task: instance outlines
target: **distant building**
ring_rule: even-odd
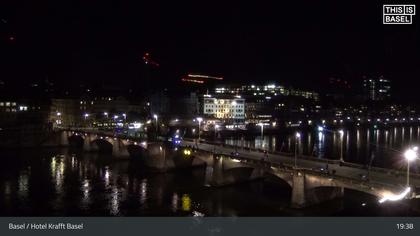
[[[269,84],[264,85],[251,85],[229,86],[219,86],[215,88],[215,94],[228,94],[248,96],[259,96],[272,98],[274,97],[289,96],[293,96],[302,97],[308,99],[319,100],[319,94],[316,92],[290,88],[287,88],[281,85]]]
[[[373,101],[379,101],[388,100],[391,96],[391,84],[390,80],[386,79],[382,76],[381,76],[377,78],[369,78],[365,76],[363,78],[363,90],[365,99]]]
[[[133,103],[125,98],[120,96],[117,97],[105,96],[91,98],[87,97],[77,98],[57,98],[51,99],[51,104],[49,117],[49,121],[55,126],[68,127],[89,126],[102,127],[106,126],[109,127],[113,127],[119,123],[125,122],[128,120],[132,120],[139,117],[141,114],[145,114],[146,108],[142,103]]]
[[[43,102],[24,99],[4,99],[0,98],[0,128],[4,129],[9,128],[13,128],[27,126],[43,126],[43,127],[48,125],[48,119],[49,103],[42,101]]]
[[[244,123],[245,117],[245,99],[241,98],[229,97],[213,97],[210,95],[204,95],[203,104],[203,115],[210,118],[220,119],[222,121],[228,124],[240,124]]]
[[[83,125],[83,119],[82,115],[86,112],[83,108],[84,103],[77,99],[51,99],[51,106],[50,111],[49,120],[54,126],[71,127],[71,126],[76,127]]]
[[[245,115],[246,123],[271,123],[280,120],[284,121],[288,120],[292,117],[298,119],[305,117],[316,111],[315,106],[319,99],[319,95],[317,92],[290,88],[280,85],[274,84],[258,85],[227,85],[215,87],[215,96],[237,96],[246,100],[245,109]]]

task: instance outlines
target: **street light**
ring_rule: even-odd
[[[343,143],[344,131],[340,129],[338,132],[339,132],[340,136],[340,161],[343,162]]]
[[[62,116],[61,112],[56,112],[57,120],[56,118],[56,123],[57,125],[61,125],[62,121],[61,118],[61,114]]]
[[[414,160],[418,157],[418,152],[417,154],[418,147],[414,147],[405,151],[404,156],[407,161],[407,188],[409,185],[409,180],[410,166],[410,162]]]
[[[300,140],[301,134],[298,132],[296,132],[295,137],[295,156],[294,165],[295,169],[297,166],[297,151],[298,149],[297,150],[298,143],[299,138]]]
[[[103,115],[108,118],[108,112],[104,112]]]
[[[196,119],[198,122],[198,139],[200,142],[200,135],[201,127],[201,123],[203,120],[203,118],[199,117],[196,118]]]

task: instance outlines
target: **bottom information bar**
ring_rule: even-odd
[[[279,235],[337,235],[341,236],[348,235],[356,236],[377,235],[383,236],[390,235],[420,235],[420,218],[412,217],[327,217],[223,217],[136,217],[60,217],[56,218],[50,217],[1,217],[0,222],[0,235],[86,235],[105,236],[110,235],[114,236],[125,235],[165,236],[172,235],[190,236],[205,235],[238,235],[242,236]]]

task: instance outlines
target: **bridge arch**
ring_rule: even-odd
[[[81,135],[78,135],[72,134],[68,136],[68,138],[70,146],[77,147],[83,147],[85,138]]]
[[[91,141],[90,141],[88,145],[96,145],[98,147],[98,151],[101,152],[112,152],[113,146],[112,142],[109,141],[109,140],[102,138],[98,138]]]
[[[288,185],[292,188],[293,188],[293,173],[290,172],[274,171],[273,170],[268,172],[269,175],[274,177],[282,181]]]
[[[358,182],[348,182],[335,178],[332,176],[318,176],[314,175],[306,174],[305,179],[305,186],[307,190],[312,190],[317,191],[317,189],[335,188],[340,189],[347,189],[356,191],[368,194],[378,198],[382,198],[386,193],[392,193],[388,191],[381,188],[375,188],[365,185],[362,181]]]

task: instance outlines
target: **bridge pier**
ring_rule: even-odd
[[[292,185],[291,208],[302,208],[306,206],[305,181],[305,175],[299,171],[295,171],[293,174]]]
[[[69,146],[69,136],[70,136],[68,131],[63,131],[61,132],[60,133],[60,140],[59,145],[62,146]]]
[[[130,156],[129,152],[128,151],[127,146],[128,144],[123,142],[121,139],[115,138],[112,141],[112,154],[114,157],[121,158],[129,158]]]
[[[206,167],[206,172],[205,185],[208,186],[215,186],[213,187],[221,186],[243,182],[257,179],[265,176],[265,171],[263,166],[250,166],[240,161],[226,156],[213,154],[212,159],[212,163]]]
[[[205,180],[206,184],[209,184],[209,186],[219,186],[223,185],[224,181],[223,174],[223,157],[215,155],[213,155],[212,158],[212,164],[209,168],[211,169],[206,169],[206,173],[206,177],[209,177],[209,179]],[[210,172],[207,173],[207,170],[208,171]]]
[[[302,208],[339,198],[343,197],[344,193],[344,187],[332,186],[331,184],[332,180],[326,179],[322,177],[314,176],[309,176],[305,173],[296,169],[293,174],[292,186],[291,207],[294,208]]]
[[[93,142],[95,139],[96,138],[89,134],[83,138],[83,150],[87,152],[96,151],[100,150],[99,149],[99,147]]]

